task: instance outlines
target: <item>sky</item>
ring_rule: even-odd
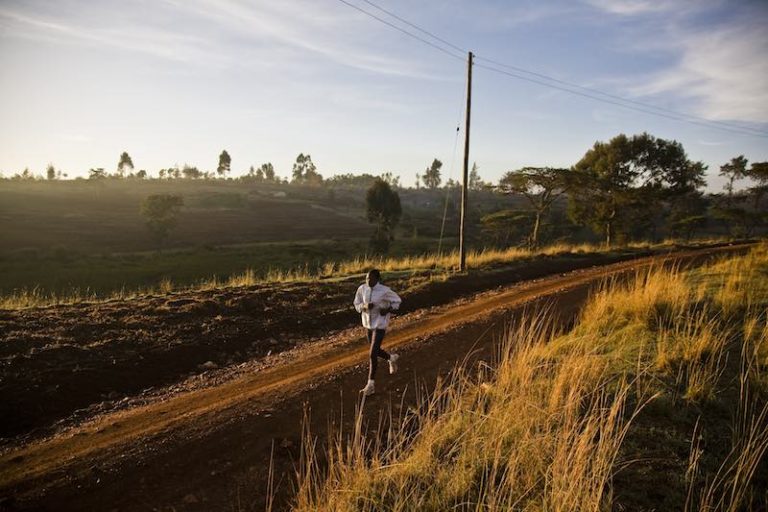
[[[0,0],[0,170],[7,177],[26,168],[43,175],[49,162],[72,177],[87,176],[89,168],[115,169],[121,152],[128,151],[136,167],[156,176],[160,168],[187,164],[214,171],[223,148],[232,155],[232,175],[244,174],[250,166],[272,161],[278,174],[287,177],[298,153],[309,153],[321,174],[394,172],[406,186],[436,158],[442,160],[444,180],[461,174],[467,56],[434,39],[450,56],[354,9],[352,4],[429,41],[429,37],[362,0],[79,0]],[[718,167],[741,153],[751,161],[768,161],[768,1],[725,0],[420,0],[373,0],[375,4],[477,56],[473,74],[470,162],[476,162],[482,179],[496,182],[504,172],[526,166],[568,167],[576,163],[596,141],[645,132],[682,143],[690,158],[708,164],[709,191],[723,188]],[[492,71],[482,64],[556,86],[572,83],[648,105],[693,116],[686,122],[625,108]],[[555,82],[513,68],[561,80]]]

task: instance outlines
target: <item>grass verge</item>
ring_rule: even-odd
[[[497,365],[458,369],[449,382],[444,382],[400,418],[390,417],[386,428],[372,436],[359,424],[349,436],[337,431],[322,446],[308,434],[305,442],[294,507],[298,511],[367,511],[522,510],[526,511],[617,510],[660,510],[711,511],[764,510],[768,502],[765,452],[768,446],[768,249],[765,243],[744,256],[725,260],[688,273],[659,269],[639,273],[629,282],[607,282],[590,300],[575,327],[567,333],[555,331],[546,314],[530,315],[505,338]]]
[[[341,279],[362,273],[371,268],[377,268],[387,272],[411,275],[427,273],[437,279],[443,279],[458,268],[458,253],[454,250],[443,253],[423,253],[419,255],[403,255],[392,257],[369,257],[299,264],[292,267],[274,266],[251,268],[222,277],[215,276],[190,282],[190,275],[183,282],[176,282],[166,275],[158,275],[153,284],[144,286],[125,286],[105,292],[103,287],[96,289],[72,286],[57,292],[44,287],[22,287],[0,295],[0,309],[18,309],[56,305],[122,300],[177,291],[191,292],[225,288],[290,283],[310,282],[318,280]],[[585,244],[558,244],[531,250],[518,248],[477,250],[468,252],[467,265],[470,270],[494,268],[540,256],[604,255],[624,251],[661,251],[674,248],[677,242],[670,240],[658,244],[640,243],[608,249],[602,246]],[[176,266],[185,268],[189,265],[183,261],[176,261]],[[217,266],[211,261],[205,268],[208,272]],[[713,240],[697,241],[698,245],[712,244]],[[197,274],[203,273],[202,267],[196,269]],[[99,263],[93,263],[95,273]],[[77,281],[87,282],[80,276]],[[126,270],[124,275],[132,275]]]

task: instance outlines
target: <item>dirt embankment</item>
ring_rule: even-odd
[[[6,446],[16,445],[106,410],[127,406],[139,396],[167,386],[193,387],[208,386],[216,369],[258,359],[266,366],[280,353],[357,324],[358,319],[349,304],[360,276],[343,280],[178,293],[132,300],[9,311],[0,309],[0,413],[0,442]],[[446,303],[479,291],[547,275],[649,255],[650,251],[603,254],[573,254],[522,260],[506,267],[455,276],[443,281],[431,280],[428,272],[389,281],[393,286],[407,295],[403,313]]]

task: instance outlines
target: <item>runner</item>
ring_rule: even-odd
[[[398,354],[390,354],[380,348],[384,338],[391,312],[398,310],[401,303],[400,297],[388,287],[382,284],[379,270],[373,269],[367,273],[365,284],[360,285],[354,299],[354,307],[361,314],[362,324],[367,330],[367,336],[370,346],[369,374],[367,384],[361,391],[366,397],[375,394],[375,386],[374,381],[379,356],[388,361],[390,374],[394,374],[397,370]]]

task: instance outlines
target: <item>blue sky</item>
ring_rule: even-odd
[[[74,1],[0,0],[0,169],[6,176],[27,168],[42,174],[49,161],[72,177],[86,174],[89,167],[115,168],[121,151],[129,151],[137,168],[155,174],[158,169],[187,163],[212,171],[223,148],[232,154],[233,175],[269,160],[286,177],[298,152],[310,153],[323,176],[344,172],[395,172],[407,185],[436,157],[445,162],[444,176],[459,177],[461,141],[453,151],[464,99],[465,63],[412,39],[335,0],[196,0]],[[706,0],[595,0],[547,1],[455,0],[377,0],[377,4],[482,57],[713,121],[768,131],[768,1]],[[682,142],[690,157],[710,165],[710,189],[719,189],[718,167],[741,153],[752,161],[768,160],[768,136],[745,135],[649,115],[580,97],[475,67],[474,78],[471,161],[476,161],[483,179],[495,181],[506,171],[526,165],[571,166],[595,142],[622,133],[648,133]],[[364,0],[347,0],[384,18]]]

